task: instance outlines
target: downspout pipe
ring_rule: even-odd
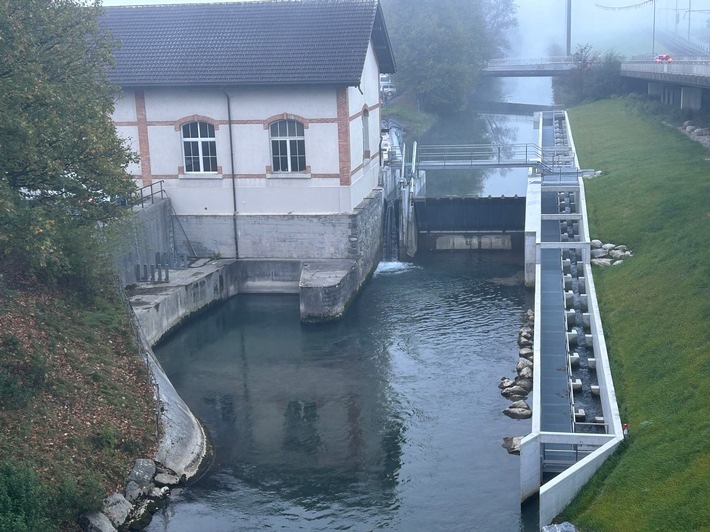
[[[233,234],[234,242],[235,258],[239,259],[239,256],[237,222],[237,208],[236,185],[234,169],[234,150],[232,124],[231,105],[231,98],[225,89],[222,90],[226,98],[228,115],[229,140],[230,148],[230,161],[233,205]]]

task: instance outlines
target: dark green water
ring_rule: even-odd
[[[529,433],[529,422],[511,420],[501,413],[508,404],[496,388],[501,376],[514,377],[517,359],[517,334],[533,295],[520,284],[505,282],[523,270],[521,255],[501,252],[422,255],[413,265],[383,264],[356,299],[344,320],[325,326],[302,326],[298,320],[298,296],[239,296],[193,321],[155,350],[171,381],[208,430],[216,454],[210,469],[200,480],[173,497],[167,508],[155,516],[149,530],[190,531],[281,530],[442,530],[511,531],[520,530],[519,459],[501,448],[503,437]]]

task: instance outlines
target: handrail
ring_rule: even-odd
[[[438,167],[457,167],[496,166],[525,166],[538,168],[543,174],[550,175],[573,167],[575,154],[568,146],[561,147],[543,148],[533,143],[523,144],[486,144],[464,145],[432,145],[418,146],[416,157],[412,159],[420,166],[429,163]]]
[[[488,60],[488,68],[500,66],[510,66],[544,64],[566,64],[573,63],[573,58],[569,56],[555,56],[551,57],[523,58],[501,58]]]
[[[162,199],[166,196],[163,186],[164,181],[162,179],[139,188],[134,192],[131,198],[130,205],[131,207],[140,205],[142,209],[149,200],[151,204],[155,203],[156,196]],[[158,191],[153,189],[158,186]],[[149,193],[145,192],[149,189]]]

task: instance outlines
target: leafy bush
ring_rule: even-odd
[[[104,490],[98,474],[81,479],[80,484],[75,478],[64,477],[59,483],[54,497],[55,503],[53,506],[52,516],[55,522],[76,522],[82,514],[101,510]]]
[[[594,50],[590,44],[579,45],[573,56],[574,68],[566,75],[553,80],[553,89],[555,102],[564,105],[573,105],[588,101],[593,101],[624,93],[624,84],[619,73],[622,57],[612,50],[603,54]]]
[[[39,530],[51,530],[47,516],[46,494],[33,471],[19,463],[8,461],[0,465],[0,530],[4,530],[16,532],[33,532]]]

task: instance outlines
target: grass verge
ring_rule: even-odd
[[[568,111],[581,166],[603,171],[603,175],[585,182],[589,218],[592,236],[607,242],[628,245],[636,255],[621,266],[594,270],[595,280],[616,389],[623,420],[629,423],[630,438],[610,464],[603,468],[562,516],[585,531],[638,530],[708,530],[710,517],[710,412],[706,404],[710,395],[710,173],[710,151],[655,117],[641,114],[623,98],[592,103]]]
[[[26,531],[78,530],[77,519],[82,512],[100,509],[102,499],[111,492],[122,489],[135,458],[154,456],[156,441],[155,401],[144,364],[139,358],[124,306],[118,298],[106,292],[89,307],[79,303],[69,294],[42,286],[11,282],[0,272],[0,530]]]

